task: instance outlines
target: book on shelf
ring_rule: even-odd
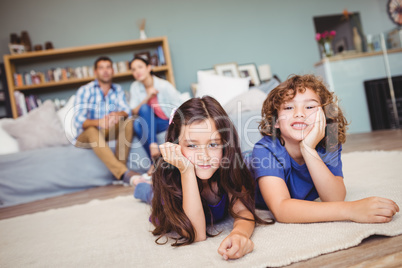
[[[157,52],[159,65],[164,65],[166,64],[165,59],[163,48],[161,45],[157,47]]]
[[[14,83],[16,87],[20,87],[25,85],[27,86],[32,85],[36,85],[49,82],[56,82],[65,81],[71,79],[76,79],[76,78],[80,79],[94,76],[94,70],[92,66],[83,66],[74,68],[70,67],[60,68],[61,67],[55,68],[51,68],[44,72],[39,72],[32,70],[28,72],[18,73],[14,73]],[[122,72],[120,70],[114,73]],[[126,65],[126,62],[121,62],[123,63]],[[116,68],[119,68],[118,64]],[[123,70],[127,72],[127,69]]]
[[[18,116],[21,116],[26,114],[32,110],[38,107],[42,104],[42,102],[38,97],[38,96],[31,94],[27,96],[25,96],[22,92],[18,91],[14,92],[16,106],[17,108],[17,112]]]
[[[19,91],[15,91],[14,94],[17,111],[18,116],[21,116],[27,114],[28,111],[26,105],[24,94]]]
[[[18,73],[14,73],[14,84],[17,86],[22,86],[24,85],[23,76],[22,74]]]

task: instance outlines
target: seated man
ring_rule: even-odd
[[[75,100],[74,111],[75,120],[74,124],[77,129],[76,147],[85,148],[92,148],[97,155],[111,172],[117,180],[122,180],[126,183],[130,183],[130,178],[138,173],[132,171],[127,168],[126,163],[133,135],[133,122],[130,117],[131,111],[126,101],[125,94],[120,85],[112,83],[113,73],[112,60],[107,57],[100,57],[95,61],[94,68],[94,72],[96,79],[83,86],[78,89]],[[115,155],[105,141],[117,139]]]

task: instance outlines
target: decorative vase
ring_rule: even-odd
[[[326,41],[321,45],[322,49],[323,57],[329,57],[333,56],[333,53],[331,43],[330,41]]]
[[[147,37],[145,33],[145,30],[140,30],[140,39],[143,40],[147,39]]]
[[[361,53],[362,51],[362,40],[360,36],[356,27],[353,27],[353,44],[354,42],[355,49],[357,53]]]
[[[21,43],[25,46],[25,50],[28,51],[32,51],[32,47],[30,37],[28,32],[26,31],[22,31],[21,34]]]

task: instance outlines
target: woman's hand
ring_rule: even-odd
[[[155,96],[160,92],[157,90],[152,86],[146,89],[147,97],[149,99]]]
[[[223,240],[218,249],[218,253],[223,256],[224,260],[232,259],[236,259],[240,258],[254,250],[254,244],[246,235],[236,231],[233,231]]]
[[[183,173],[187,171],[194,171],[194,165],[182,154],[180,145],[171,143],[167,142],[159,146],[163,159],[168,163],[174,166],[179,169],[180,172]]]
[[[368,223],[379,223],[390,222],[395,214],[399,212],[399,208],[397,204],[393,201],[389,199],[385,198],[377,197],[371,197],[351,202],[347,202],[349,206],[347,218],[355,222]]]
[[[318,108],[315,119],[313,123],[312,122],[313,126],[311,130],[304,138],[301,142],[301,146],[306,147],[313,149],[315,149],[318,143],[324,138],[325,134],[326,121],[324,112],[323,111],[322,107],[318,107]]]

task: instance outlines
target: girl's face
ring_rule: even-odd
[[[276,122],[275,127],[280,129],[281,133],[281,137],[285,140],[285,144],[290,143],[299,142],[304,139],[304,137],[308,135],[313,127],[316,120],[316,114],[320,105],[321,105],[319,96],[311,89],[307,88],[304,93],[297,92],[294,98],[284,102],[280,107],[278,114],[278,119]]]
[[[194,166],[196,175],[201,179],[206,180],[210,179],[215,172],[220,166],[223,152],[223,148],[221,138],[213,120],[211,119],[207,119],[202,121],[191,123],[193,124],[182,126],[181,133],[179,139],[179,144],[181,147],[182,153]]]
[[[149,64],[148,66],[141,60],[134,60],[131,64],[131,69],[134,79],[138,81],[143,82],[150,74],[151,70],[151,66]]]

